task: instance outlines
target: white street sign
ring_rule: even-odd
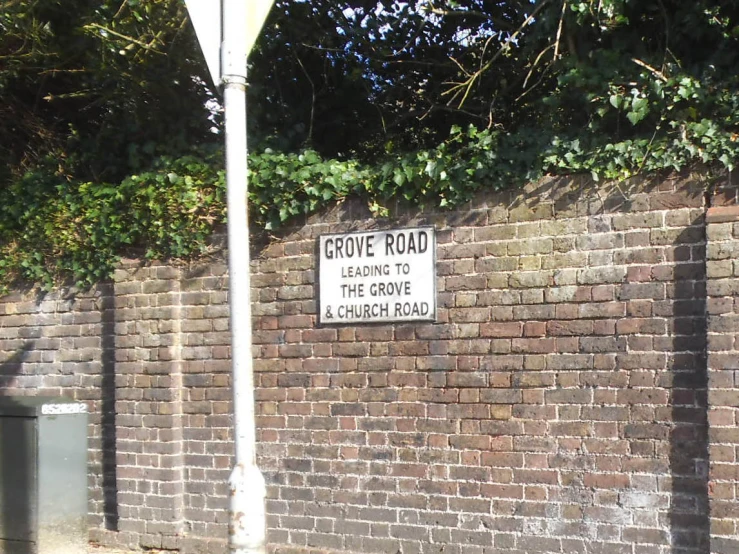
[[[372,323],[396,321],[434,321],[436,316],[435,231],[430,227],[324,235],[319,237],[319,323],[324,325],[358,323]]]
[[[260,33],[265,21],[275,0],[247,0],[247,18],[245,31],[246,47],[247,56],[250,53]]]
[[[184,0],[192,22],[214,84],[219,85],[221,76],[220,67],[220,51],[222,38],[221,19],[221,4],[219,0]]]
[[[222,75],[221,66],[221,47],[223,34],[222,25],[222,0],[184,0],[194,27],[210,73],[214,83],[220,85]],[[246,2],[247,16],[244,25],[244,33],[243,37],[246,42],[246,54],[250,52],[259,34],[269,12],[275,0],[241,0]]]

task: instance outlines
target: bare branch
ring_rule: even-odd
[[[307,137],[307,141],[309,144],[312,140],[313,129],[314,123],[314,118],[316,99],[316,92],[315,85],[309,74],[302,61],[293,48],[293,53],[297,61],[304,73],[310,85],[311,89],[311,94],[312,98],[311,103],[311,109],[308,133]]]
[[[38,75],[47,75],[49,74],[54,75],[58,73],[82,73],[89,72],[89,70],[84,68],[78,69],[58,69],[54,68],[40,71]]]
[[[520,101],[524,97],[537,87],[545,78],[550,67],[551,67],[551,63],[546,66],[539,79],[532,85],[516,98],[516,102]]]
[[[666,76],[663,73],[652,66],[641,60],[636,58],[632,58],[631,61],[640,66],[650,71],[654,75],[664,82],[667,82],[668,80]]]
[[[301,41],[300,46],[310,49],[319,51],[324,52],[343,53],[345,50],[338,48],[331,48],[320,46],[311,45]]]
[[[418,27],[412,37],[396,52],[392,54],[393,58],[397,56],[409,47],[420,35],[426,23],[426,21],[422,19],[419,23]]]
[[[123,0],[123,1],[120,6],[116,13],[113,17],[114,20],[119,18],[121,15],[124,9],[128,3],[128,0]]]
[[[93,95],[93,91],[88,89],[69,93],[57,94],[49,94],[43,98],[46,102],[51,102],[55,100],[64,99],[78,98],[83,97],[89,97]]]
[[[428,12],[443,17],[468,17],[470,16],[487,20],[492,22],[500,29],[510,30],[514,28],[511,23],[499,18],[492,17],[490,14],[475,10],[449,10],[435,7],[432,2],[428,2]]]
[[[562,10],[559,22],[556,36],[554,56],[555,61],[558,58],[560,41],[563,27],[565,12],[566,14],[567,1],[565,0],[563,3]]]
[[[9,0],[5,2],[0,4],[0,11],[6,10],[20,3],[21,3],[22,0]]]
[[[523,88],[527,88],[528,81],[531,77],[536,67],[541,59],[547,51],[551,49],[554,46],[550,44],[540,52],[531,67],[525,79],[524,78]],[[526,94],[525,92],[522,96]]]
[[[462,73],[467,76],[471,76],[471,75],[458,60],[451,56],[449,56],[449,59],[456,64]]]
[[[119,38],[126,40],[143,48],[147,50],[152,51],[159,54],[164,54],[160,51],[151,46],[151,44],[147,44],[134,38],[117,32],[107,27],[105,27],[96,23],[92,23],[84,26],[85,29],[94,28],[101,30]]]
[[[456,84],[448,90],[443,92],[442,95],[447,95],[452,94],[451,102],[456,98],[461,91],[463,91],[463,95],[458,107],[461,108],[471,92],[472,88],[476,82],[510,46],[512,42],[516,40],[521,33],[535,18],[544,6],[548,4],[550,0],[543,0],[524,21],[515,32],[510,35],[488,62],[481,67],[464,82]]]

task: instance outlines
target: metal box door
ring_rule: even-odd
[[[37,419],[24,417],[0,417],[0,475],[3,485],[0,489],[0,537],[6,541],[36,541],[37,518],[36,501],[38,489],[36,465],[37,461]]]

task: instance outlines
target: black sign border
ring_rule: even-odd
[[[316,326],[321,328],[328,327],[347,326],[345,327],[372,325],[370,326],[389,325],[400,323],[407,324],[422,323],[436,323],[438,315],[438,291],[437,282],[438,278],[437,255],[437,230],[434,225],[413,227],[378,229],[380,228],[353,231],[341,233],[322,233],[317,236],[314,250],[316,262],[315,286],[316,314]],[[406,230],[426,230],[431,231],[433,238],[432,266],[434,271],[433,282],[433,306],[431,315],[427,318],[401,319],[390,319],[382,321],[370,321],[364,322],[360,321],[344,322],[336,321],[326,322],[321,319],[321,288],[320,284],[321,262],[321,239],[325,237],[365,234],[370,234],[374,232],[381,232],[404,231]]]

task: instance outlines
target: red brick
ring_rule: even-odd
[[[523,325],[519,322],[502,322],[500,323],[485,323],[480,326],[480,336],[485,337],[521,337],[523,334]]]

